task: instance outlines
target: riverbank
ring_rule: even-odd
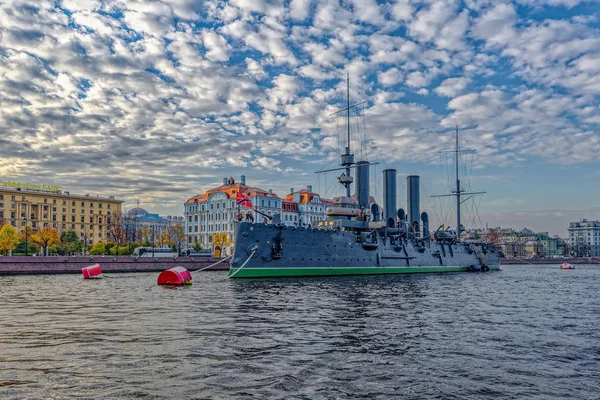
[[[173,257],[162,257],[158,258],[144,257],[139,258],[123,256],[75,256],[71,257],[59,256],[38,257],[30,256],[19,256],[9,257],[1,256],[0,261],[0,275],[43,274],[58,274],[81,273],[81,268],[95,264],[99,264],[103,272],[117,273],[130,272],[159,272],[177,266],[181,266],[191,271],[197,270],[218,262],[219,258]],[[224,261],[206,270],[225,270],[229,268],[228,261]]]
[[[554,264],[559,265],[565,262],[572,264],[600,264],[600,258],[596,257],[572,257],[570,258],[542,259],[529,259],[507,258],[501,258],[500,262],[502,266],[503,265],[528,265],[535,264],[533,265],[544,264]]]

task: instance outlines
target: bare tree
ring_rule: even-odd
[[[118,250],[120,245],[125,243],[126,239],[125,232],[123,228],[123,223],[124,215],[120,213],[114,213],[107,217],[107,234],[109,241],[113,242],[116,246],[115,255],[118,255]]]

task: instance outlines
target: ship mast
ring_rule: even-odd
[[[345,151],[341,156],[341,162],[340,164],[342,168],[337,168],[318,171],[315,173],[321,173],[339,170],[343,170],[345,171],[342,175],[338,177],[339,183],[345,186],[346,195],[347,199],[351,197],[351,189],[350,187],[354,179],[351,175],[351,168],[355,165],[354,158],[354,154],[351,153],[350,120],[350,110],[365,103],[365,101],[351,105],[350,102],[350,84],[349,73],[347,73],[346,86],[346,107],[335,112],[328,116],[332,116],[340,113],[346,111],[347,123],[347,142],[345,147]]]
[[[460,209],[461,201],[461,194],[459,174],[459,145],[458,130],[458,126],[456,126],[455,152],[456,181],[456,200],[457,204],[456,211],[457,215],[456,216],[457,223],[456,228],[456,236],[458,242],[460,240],[461,228],[461,213]]]
[[[472,153],[476,151],[469,149],[460,149],[459,142],[458,126],[456,126],[455,141],[455,150],[443,151],[439,153],[448,153],[446,152],[454,153],[455,157],[455,167],[456,189],[449,194],[445,195],[436,195],[431,197],[439,197],[456,196],[456,241],[459,242],[461,234],[461,204],[473,196],[471,195],[483,194],[486,192],[464,192],[461,188],[460,184],[459,165],[459,153]],[[462,195],[470,195],[467,199],[461,200]]]

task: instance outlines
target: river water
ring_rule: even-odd
[[[332,398],[481,399],[600,399],[600,266],[576,266],[577,270],[559,270],[557,265],[524,266],[508,265],[501,272],[228,281],[225,272],[196,272],[192,287],[168,288],[156,285],[156,273],[113,274],[102,280],[83,280],[77,275],[0,276],[0,398],[113,398],[328,399]]]

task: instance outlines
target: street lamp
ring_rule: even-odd
[[[25,251],[26,249],[26,254],[24,255],[28,256],[28,237],[27,224],[27,220],[28,222],[26,215],[24,216],[25,228],[25,238],[26,246]]]

